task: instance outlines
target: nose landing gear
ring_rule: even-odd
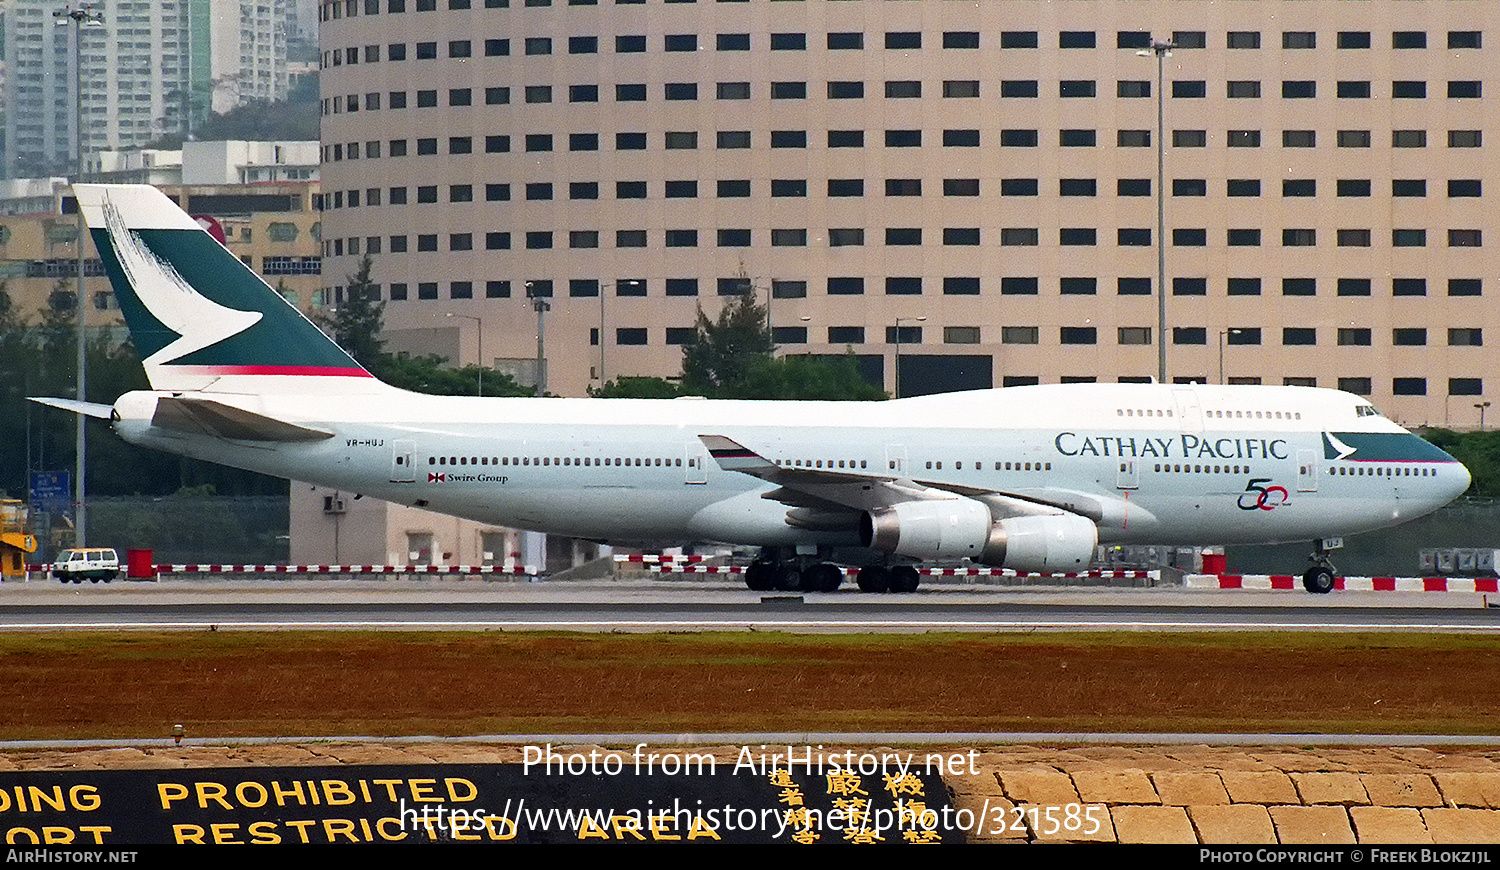
[[[1316,594],[1327,594],[1335,588],[1336,582],[1335,569],[1329,557],[1330,552],[1329,541],[1325,539],[1314,540],[1314,552],[1308,557],[1313,564],[1303,573],[1303,585],[1308,592]],[[1341,539],[1336,545],[1341,545]]]

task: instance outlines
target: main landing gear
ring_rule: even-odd
[[[783,562],[774,551],[765,551],[748,566],[744,576],[747,587],[754,591],[770,591],[835,592],[842,584],[845,574],[840,566],[826,562],[792,560]],[[915,568],[907,565],[889,566],[875,565],[858,569],[857,584],[861,592],[914,592],[918,588],[920,576]]]
[[[1316,594],[1327,594],[1334,589],[1336,581],[1335,569],[1329,557],[1330,552],[1323,539],[1314,541],[1314,552],[1308,557],[1313,564],[1307,569],[1303,576],[1303,585],[1308,592]]]

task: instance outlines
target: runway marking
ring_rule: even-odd
[[[643,629],[728,628],[772,630],[784,628],[855,629],[859,628],[966,629],[1074,629],[1105,628],[1143,630],[1162,629],[1230,629],[1285,630],[1290,629],[1366,631],[1500,631],[1500,624],[1382,623],[1326,623],[1077,621],[927,621],[813,620],[763,621],[750,620],[604,621],[302,621],[273,622],[218,620],[207,619],[193,622],[0,623],[0,630],[98,630],[231,628],[254,629],[291,629],[345,628],[356,629],[403,628],[493,628],[536,629],[639,628]]]

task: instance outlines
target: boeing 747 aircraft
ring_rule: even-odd
[[[1361,396],[1316,388],[1142,384],[1040,385],[861,403],[445,397],[409,393],[380,383],[162,194],[150,186],[79,185],[78,198],[153,389],[123,394],[112,407],[62,399],[38,400],[113,421],[114,431],[131,443],[496,524],[624,545],[711,542],[758,546],[761,554],[745,573],[751,589],[833,590],[841,583],[840,565],[858,566],[857,585],[867,591],[913,591],[919,561],[958,560],[1025,571],[1062,572],[1085,569],[1101,543],[1212,544],[1311,541],[1315,550],[1303,584],[1324,593],[1336,585],[1324,539],[1391,526],[1436,510],[1466,490],[1471,478],[1461,463],[1384,417]]]

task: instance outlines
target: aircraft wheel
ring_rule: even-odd
[[[776,565],[768,562],[752,562],[746,569],[744,577],[747,587],[753,591],[769,591],[776,588]]]
[[[889,591],[891,579],[891,573],[887,568],[880,566],[867,566],[858,571],[856,579],[860,591],[868,593],[883,593]]]
[[[822,563],[810,567],[805,574],[805,582],[808,589],[819,592],[833,592],[837,590],[843,581],[843,571],[839,566],[826,563]]]
[[[90,582],[96,584],[100,582],[102,578],[97,575],[89,577]]]
[[[777,567],[775,574],[775,588],[781,591],[800,591],[804,589],[804,572],[799,566],[792,564]]]
[[[917,590],[920,580],[920,575],[915,567],[907,566],[898,566],[890,570],[890,591],[897,593],[912,593]]]
[[[1307,570],[1303,576],[1303,585],[1308,592],[1316,594],[1326,594],[1332,591],[1335,585],[1335,578],[1332,570],[1324,566],[1313,566]]]

